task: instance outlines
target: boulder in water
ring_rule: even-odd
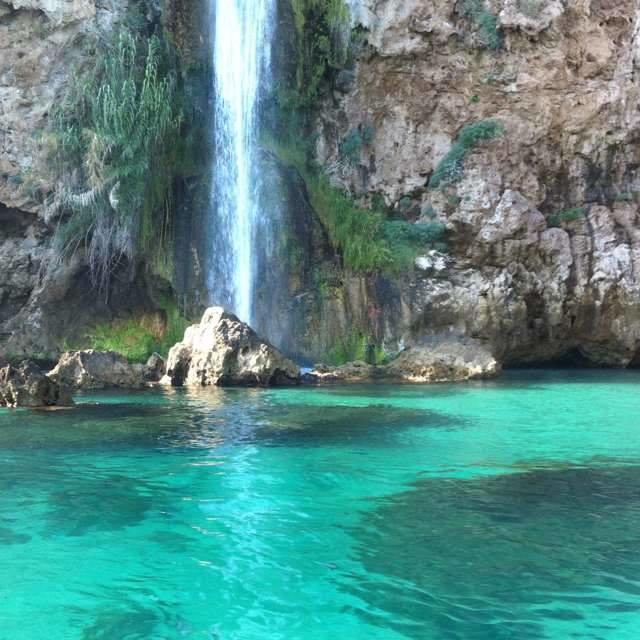
[[[51,379],[35,364],[29,361],[23,361],[20,365],[14,366],[7,364],[0,368],[0,406],[5,406],[10,408],[25,407],[39,408],[61,406],[70,406],[74,404],[70,394],[66,388],[56,381]]]
[[[467,380],[471,379],[492,377],[500,371],[500,365],[490,352],[480,343],[474,340],[457,341],[453,340],[445,340],[434,344],[411,347],[403,351],[388,365],[384,369],[384,377],[396,380],[417,383],[452,382]]]
[[[166,362],[159,353],[153,353],[146,362],[144,372],[144,379],[149,382],[159,382],[165,374],[166,368]]]
[[[121,355],[115,352],[90,350],[63,353],[55,368],[48,374],[50,378],[72,388],[92,390],[110,388],[140,388],[145,386],[145,365],[131,364]]]
[[[373,365],[358,361],[350,362],[340,366],[317,365],[304,379],[309,383],[352,383],[377,381],[392,382],[431,383],[440,382],[454,382],[478,378],[492,377],[500,371],[500,364],[480,342],[473,340],[438,339],[431,344],[410,347],[404,350],[387,365]]]
[[[200,324],[189,327],[186,331],[183,341],[171,348],[167,361],[167,373],[161,382],[175,386],[264,386],[300,384],[300,369],[267,342],[263,340],[246,324],[220,307],[211,307],[205,311]]]

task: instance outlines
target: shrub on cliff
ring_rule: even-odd
[[[478,122],[467,124],[460,131],[452,147],[436,167],[429,181],[429,187],[435,188],[459,181],[462,177],[464,169],[464,159],[467,153],[481,142],[493,139],[502,133],[502,127],[495,120],[483,120]]]
[[[94,65],[76,78],[69,91],[52,115],[52,157],[59,181],[56,204],[62,215],[55,242],[59,258],[65,258],[82,248],[86,251],[94,283],[99,287],[105,286],[112,271],[125,257],[131,259],[139,248],[148,248],[160,255],[168,221],[166,214],[182,115],[176,102],[176,79],[164,63],[162,44],[155,36],[143,40],[122,29],[113,42],[97,46]]]
[[[155,351],[165,356],[173,345],[180,341],[190,323],[172,302],[164,301],[162,310],[164,317],[164,321],[159,323],[158,318],[151,315],[145,315],[128,318],[122,318],[98,324],[90,328],[84,336],[65,343],[64,349],[68,351],[87,349],[116,352],[131,362],[144,364]]]
[[[500,49],[502,45],[502,38],[499,30],[496,16],[487,9],[484,0],[462,0],[460,7],[460,14],[470,19],[477,29],[478,35],[478,39],[482,46],[493,51]]]
[[[343,138],[338,147],[338,153],[341,162],[350,165],[356,165],[360,160],[362,148],[372,144],[374,136],[374,127],[370,124],[362,124],[350,130]]]
[[[549,227],[559,227],[563,223],[575,221],[580,219],[586,215],[586,209],[583,207],[574,207],[553,213],[547,216],[547,222]]]
[[[328,80],[333,71],[343,68],[349,61],[352,35],[349,8],[345,0],[291,0],[297,35],[295,53],[297,65],[295,82],[280,96],[281,106],[287,113],[291,108],[309,110],[315,106],[319,96],[328,84]]]

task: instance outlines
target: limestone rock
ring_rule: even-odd
[[[300,383],[299,368],[256,334],[248,325],[220,307],[211,307],[205,311],[200,324],[191,326],[186,330],[184,339],[170,350],[167,362],[167,374],[163,379],[163,383],[177,386],[187,385],[196,386],[263,386]]]
[[[488,350],[480,344],[474,341],[458,341],[448,340],[432,345],[427,345],[408,348],[383,369],[386,378],[416,383],[452,382],[479,378],[485,378],[495,376],[500,370],[500,365]]]
[[[531,35],[535,35],[548,28],[556,18],[562,15],[565,9],[562,3],[558,0],[504,0],[504,5],[502,10],[499,15],[499,23],[502,27],[509,28],[518,28]]]
[[[8,364],[0,368],[0,406],[5,406],[10,408],[25,407],[32,407],[36,408],[60,406],[73,406],[73,401],[70,394],[65,387],[56,381],[46,376],[38,366],[28,361],[24,361],[16,367]]]
[[[420,345],[406,348],[389,364],[376,366],[359,361],[351,362],[338,366],[317,365],[308,375],[308,382],[313,383],[353,383],[378,381],[422,383],[455,382],[478,378],[486,378],[494,376],[500,371],[501,366],[486,347],[477,341],[466,339],[459,340],[438,338],[430,344]]]
[[[361,276],[341,270],[305,195],[304,183],[295,170],[267,161],[271,206],[287,215],[276,222],[295,236],[301,258],[288,267],[288,243],[259,259],[260,272],[274,272],[286,286],[271,288],[269,305],[258,306],[256,324],[273,344],[318,361],[329,347],[358,326],[385,345],[415,344],[444,332],[481,337],[504,363],[548,362],[575,351],[593,364],[623,366],[640,361],[640,115],[640,11],[637,0],[545,0],[490,0],[483,4],[496,20],[503,38],[499,52],[483,48],[477,25],[452,0],[347,0],[362,41],[354,51],[354,66],[337,74],[314,120],[317,159],[333,181],[365,205],[375,196],[391,206],[408,196],[412,211],[430,209],[447,230],[447,268],[423,246],[413,268],[398,274]],[[54,278],[43,280],[44,267],[51,263],[50,240],[55,227],[34,194],[49,194],[53,185],[43,164],[42,135],[53,105],[61,100],[74,71],[86,64],[86,35],[113,27],[129,2],[81,0],[0,0],[0,354],[54,353],[64,332],[89,325],[104,312],[99,296],[90,292],[80,264],[66,264]],[[440,191],[427,187],[432,172],[449,150],[464,125],[487,119],[498,119],[505,133],[468,151],[461,180]],[[169,2],[163,18],[179,49],[207,46],[189,26],[197,22],[197,9]],[[348,134],[365,125],[374,133],[354,164],[340,158],[340,145]],[[576,207],[585,209],[580,218],[552,223],[558,212]],[[316,296],[316,269],[325,276],[331,295]],[[129,310],[131,282],[123,278],[125,308]]]
[[[317,364],[312,371],[308,374],[310,381],[318,383],[337,382],[343,382],[348,383],[369,381],[375,379],[378,368],[362,361],[355,361],[338,366],[332,366],[324,364]]]
[[[431,250],[425,255],[416,257],[415,262],[416,268],[422,271],[429,272],[436,274],[443,274],[446,272],[450,259],[445,255],[435,250]]]
[[[480,336],[498,360],[510,364],[555,361],[575,352],[593,365],[622,366],[640,362],[640,149],[636,142],[640,133],[638,61],[640,57],[640,8],[634,0],[562,2],[558,0],[494,0],[483,5],[497,20],[502,39],[500,52],[479,51],[478,29],[461,10],[463,3],[444,0],[353,0],[350,4],[355,22],[366,29],[366,47],[356,60],[354,87],[347,93],[328,96],[319,111],[316,127],[318,160],[329,170],[333,183],[346,189],[364,204],[381,197],[388,206],[406,199],[446,227],[447,269],[423,248],[411,272],[387,277],[344,277],[339,292],[329,297],[318,315],[323,328],[305,336],[328,334],[335,341],[357,326],[387,345],[417,344],[442,334]],[[467,151],[460,180],[442,189],[429,188],[429,179],[465,125],[488,119],[499,121],[504,133]],[[375,134],[355,165],[340,161],[340,142],[361,123],[371,124]]]
[[[130,364],[124,357],[117,353],[91,350],[64,353],[55,368],[48,374],[50,378],[72,388],[90,390],[112,388],[140,388],[144,386],[145,369],[143,365]]]
[[[96,15],[96,4],[95,0],[3,0],[16,11],[24,10],[43,13],[52,21],[59,24],[85,20],[92,18]]]

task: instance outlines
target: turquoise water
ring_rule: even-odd
[[[172,392],[83,396],[79,408],[49,413],[0,411],[0,640],[65,640],[206,639],[210,640],[345,639],[423,640],[636,639],[640,636],[640,374],[632,372],[527,372],[490,382],[422,387],[363,386],[349,388]]]

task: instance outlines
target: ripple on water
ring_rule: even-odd
[[[368,574],[380,577],[369,584],[348,584],[344,586],[375,608],[388,614],[381,623],[412,635],[417,626],[428,620],[437,638],[532,639],[553,637],[561,623],[600,619],[605,629],[608,616],[637,610],[640,599],[640,568],[638,524],[640,520],[640,467],[548,469],[468,480],[430,479],[417,482],[410,490],[381,499],[376,509],[365,514],[362,523],[351,531],[357,541],[357,553]],[[597,629],[581,637],[604,638]],[[372,623],[371,614],[365,610],[358,613]]]
[[[431,387],[383,386],[90,395],[75,410],[47,415],[0,410],[0,640],[149,640],[323,640],[328,637],[382,640],[637,640],[640,623],[639,546],[640,504],[639,374],[526,373],[486,383]]]

